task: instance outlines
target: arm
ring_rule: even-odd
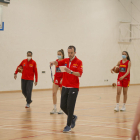
[[[124,76],[123,74],[123,78],[124,78],[130,73],[131,63],[129,60],[127,72],[126,72]]]
[[[22,66],[23,61],[22,61],[17,68],[14,74],[14,78],[16,81],[18,71],[18,67],[21,66]]]
[[[38,80],[38,76],[37,65],[35,61],[34,67],[35,79],[35,87],[37,84]]]
[[[73,72],[72,74],[78,77],[82,77],[81,76],[79,72]]]
[[[57,66],[58,64],[58,62],[57,61],[54,61],[50,62],[50,67],[54,65]]]
[[[18,72],[18,67],[21,66],[22,66],[23,60],[18,66],[15,72],[16,75]]]
[[[65,64],[65,59],[62,59],[64,60],[50,62],[50,67],[54,65],[57,66],[64,66]]]
[[[135,139],[137,135],[139,139],[139,133],[138,126],[140,122],[140,99],[139,101],[136,112],[134,122],[133,123],[131,136],[132,140],[136,140]]]
[[[78,68],[77,72],[73,72],[72,74],[78,77],[81,77],[83,72],[83,65],[81,60],[79,64],[78,63]]]
[[[116,66],[117,67],[121,66],[120,65],[120,61],[119,61]],[[111,73],[113,73],[113,67],[111,70]]]
[[[81,77],[83,72],[83,67],[82,62],[81,60],[79,64],[76,72],[72,71],[74,72],[72,74],[78,77]],[[71,70],[69,68],[65,68],[65,71],[70,74],[71,74]]]

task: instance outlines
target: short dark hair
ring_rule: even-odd
[[[30,53],[32,54],[30,55],[34,54],[30,51],[28,51],[27,54]]]
[[[68,49],[72,49],[73,47],[75,53],[76,51],[76,47],[71,45],[71,46],[68,47]]]

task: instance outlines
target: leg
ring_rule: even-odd
[[[127,95],[128,87],[124,87],[123,90],[123,96],[124,94],[123,103],[125,104],[127,100]]]
[[[32,80],[27,80],[26,90],[27,96],[26,100],[28,105],[29,104],[32,102],[31,98],[32,94],[33,82]]]
[[[57,113],[59,114],[63,114],[64,112],[60,109],[61,110]],[[60,87],[60,94],[61,96],[62,89],[61,84]]]
[[[56,96],[59,86],[53,83],[53,104],[56,105],[57,103],[57,96]]]
[[[27,81],[23,79],[21,79],[21,86],[22,92],[25,98],[27,97],[26,88]]]
[[[71,88],[69,91],[68,95],[68,99],[67,106],[68,114],[67,125],[70,126],[73,118],[73,116],[75,105],[78,93],[78,88]]]
[[[61,98],[61,102],[60,107],[63,111],[64,113],[68,115],[67,106],[68,95],[69,89],[64,87],[62,89]]]
[[[122,88],[121,86],[117,86],[117,92],[116,99],[116,103],[119,103],[120,99],[121,92]]]

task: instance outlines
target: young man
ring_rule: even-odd
[[[38,79],[38,75],[36,62],[32,59],[32,53],[33,52],[29,51],[27,53],[27,59],[24,59],[17,68],[14,74],[14,78],[16,79],[17,78],[18,68],[18,67],[22,66],[23,69],[22,72],[21,82],[22,92],[26,99],[27,104],[26,104],[25,108],[29,108],[30,107],[30,103],[32,102],[31,98],[33,85],[34,79],[34,73],[35,75],[35,86],[37,85]]]
[[[82,61],[80,60],[75,56],[76,52],[76,48],[73,46],[69,46],[68,49],[68,54],[69,58],[66,58],[60,61],[56,61],[50,62],[50,66],[54,65],[57,66],[66,66],[65,71],[63,74],[62,90],[61,97],[61,104],[60,106],[61,108],[68,117],[67,121],[67,125],[64,129],[63,132],[67,132],[71,131],[72,130],[70,129],[75,127],[75,123],[77,119],[77,116],[75,115],[73,115],[75,106],[76,100],[78,94],[79,88],[79,77],[81,77],[83,72],[83,68]]]

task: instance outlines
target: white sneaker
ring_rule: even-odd
[[[60,109],[61,110],[57,113],[60,114],[64,114],[64,112]]]
[[[114,109],[114,111],[119,112],[119,107],[116,106]]]
[[[124,107],[122,107],[120,111],[126,111],[126,108]]]
[[[50,113],[50,114],[54,114],[57,113],[57,109],[53,109]]]
[[[25,108],[30,108],[30,104],[26,104]]]

